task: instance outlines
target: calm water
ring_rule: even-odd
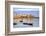
[[[31,25],[26,25],[22,24],[25,22],[20,23],[22,22],[17,23],[17,25],[13,25],[14,28],[19,28],[30,27],[39,27],[39,18],[34,18],[31,23],[33,24],[33,26]]]

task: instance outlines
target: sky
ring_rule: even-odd
[[[13,8],[13,14],[16,15],[16,13],[19,14],[31,14],[32,16],[39,17],[39,8]]]

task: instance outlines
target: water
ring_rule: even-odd
[[[22,23],[27,22],[29,21],[24,20],[26,21],[21,22],[17,22],[17,25],[13,25],[14,28],[19,28],[30,27],[39,27],[39,18],[34,18],[31,22],[28,22],[34,24],[32,25],[34,26],[30,25],[25,25]]]

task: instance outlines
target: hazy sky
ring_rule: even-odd
[[[19,14],[31,14],[33,16],[38,17],[39,15],[39,9],[37,8],[14,8],[13,10],[13,14],[16,15],[16,13]]]

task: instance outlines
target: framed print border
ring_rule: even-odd
[[[30,2],[26,2],[14,1],[5,1],[5,34],[8,35],[12,35],[25,34],[33,34],[37,33],[35,34],[40,33],[44,33],[45,31],[45,3],[40,3]],[[10,32],[10,9],[9,5],[16,5],[14,4],[19,4],[24,5],[22,4],[27,5],[33,5],[38,6],[42,6],[42,30],[32,31],[24,31],[14,32]]]

